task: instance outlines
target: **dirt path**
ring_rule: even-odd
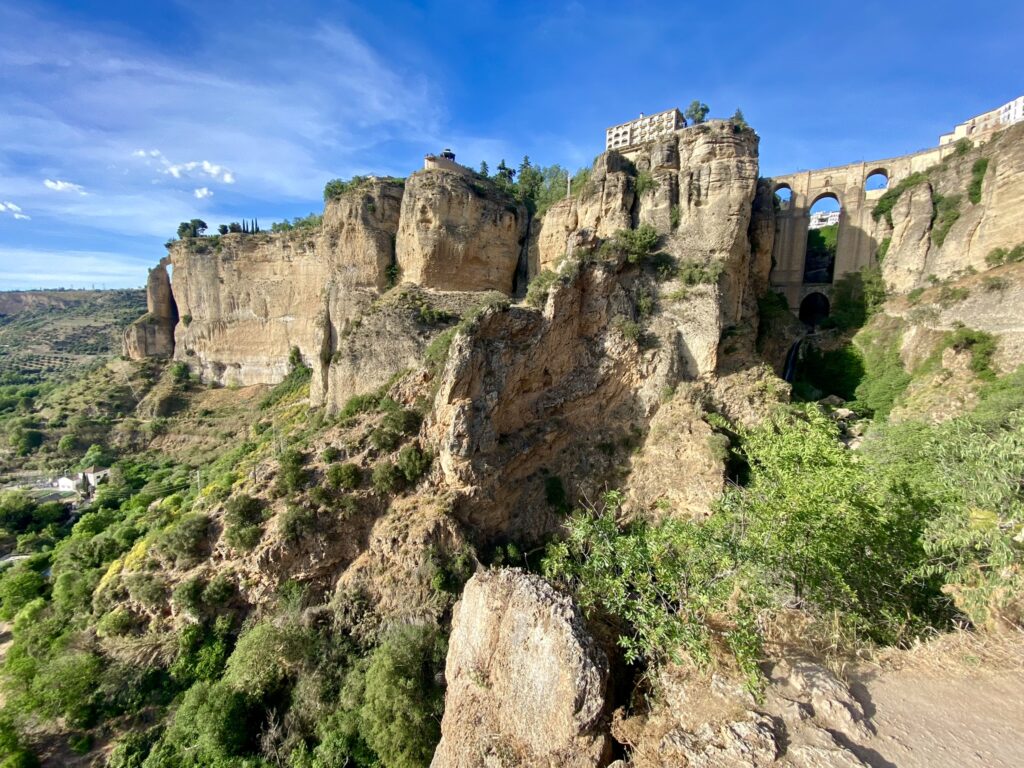
[[[861,703],[874,728],[874,737],[862,743],[846,745],[862,760],[875,768],[1019,768],[1024,765],[1024,673],[1020,670],[981,673],[958,669],[939,670],[907,668],[863,673],[853,676],[851,691]]]

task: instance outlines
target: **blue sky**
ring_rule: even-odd
[[[1024,4],[1011,2],[705,3],[675,2],[304,2],[6,2],[0,9],[0,288],[141,285],[180,220],[199,216],[211,225],[256,216],[262,224],[319,210],[325,180],[367,172],[405,175],[421,166],[423,154],[451,145],[463,163],[518,161],[526,153],[539,164],[586,165],[602,150],[605,126],[701,98],[718,117],[740,108],[761,137],[762,175],[901,154],[933,145],[952,124],[1024,93]]]

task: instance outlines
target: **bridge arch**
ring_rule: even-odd
[[[830,302],[827,296],[820,292],[811,292],[802,300],[799,310],[799,319],[806,324],[813,327],[818,325],[830,315]]]
[[[866,175],[864,186],[865,191],[883,190],[888,188],[890,182],[889,173],[885,168],[878,167],[872,170]]]
[[[793,202],[793,191],[791,186],[787,183],[779,183],[774,186],[773,193],[777,204],[780,209],[785,210],[791,207]]]
[[[803,284],[831,284],[834,278],[839,229],[842,212],[842,205],[837,193],[826,191],[816,196],[809,210],[807,235],[805,244]]]

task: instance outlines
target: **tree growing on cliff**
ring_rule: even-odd
[[[684,112],[684,116],[693,124],[699,124],[704,122],[710,110],[708,105],[697,100],[693,100]]]
[[[180,239],[199,237],[207,230],[208,226],[205,222],[199,219],[193,219],[187,222],[181,222],[178,227],[177,234]]]
[[[748,128],[749,126],[741,109],[737,108],[734,114],[731,119],[734,124],[742,128]]]

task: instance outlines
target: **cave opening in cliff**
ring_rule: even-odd
[[[817,198],[810,209],[806,245],[803,283],[808,284],[828,284],[833,282],[841,212],[841,203],[834,193],[824,193]]]
[[[813,327],[818,325],[829,316],[830,310],[830,303],[828,298],[823,294],[819,292],[814,292],[809,294],[802,300],[799,311],[799,319],[806,324]]]

